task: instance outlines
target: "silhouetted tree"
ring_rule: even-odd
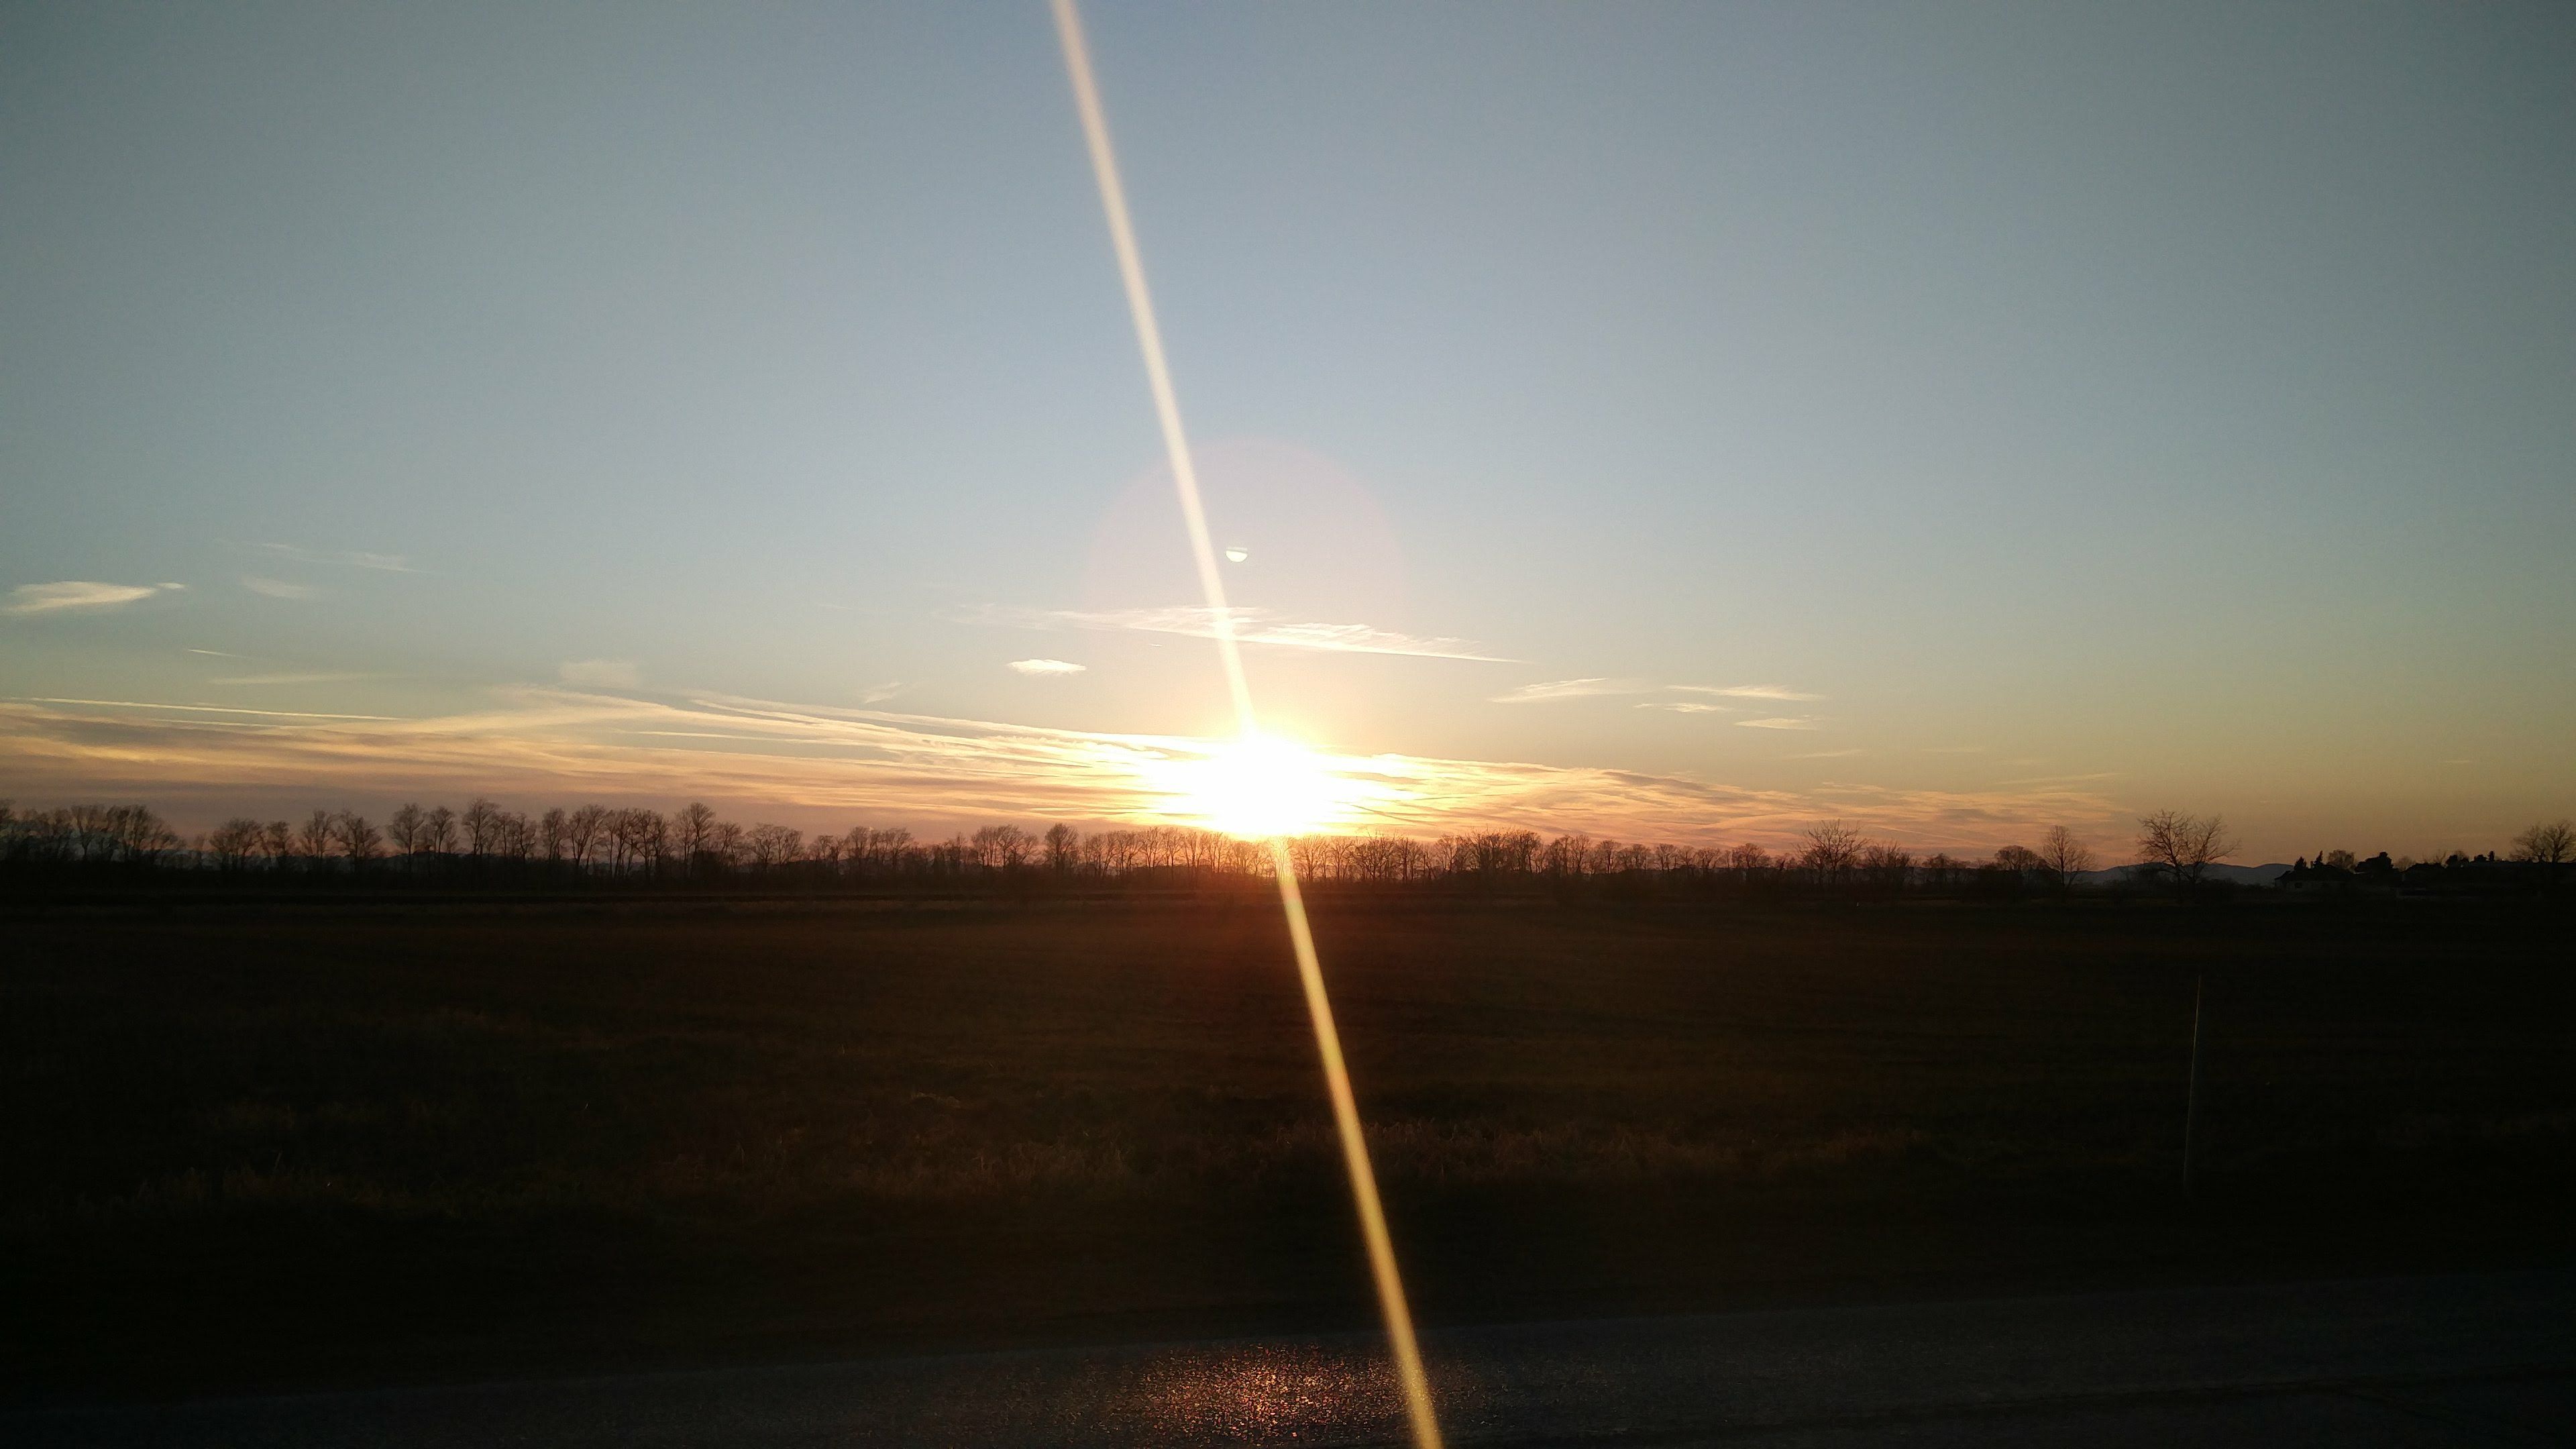
[[[748,854],[745,830],[737,823],[717,819],[710,827],[703,856],[717,872],[730,872],[745,860]]]
[[[502,812],[499,806],[489,799],[478,796],[469,802],[460,819],[468,855],[477,860],[496,852]]]
[[[1890,893],[1898,892],[1909,883],[1913,866],[1913,858],[1910,852],[1892,845],[1874,844],[1865,847],[1861,853],[1858,867],[1874,889]]]
[[[331,818],[330,831],[332,841],[355,869],[376,858],[381,851],[382,834],[363,816],[353,811],[343,811]]]
[[[2515,836],[2512,842],[2512,858],[2518,861],[2553,866],[2564,865],[2576,860],[2576,822],[2561,820],[2556,822],[2537,824]]]
[[[2237,844],[2227,833],[2221,816],[2213,815],[2204,819],[2167,808],[2141,818],[2137,846],[2145,872],[2184,891],[2201,885],[2210,866],[2236,850]]]
[[[308,863],[308,868],[329,854],[334,844],[333,819],[330,811],[315,808],[298,829],[295,839],[295,853]]]
[[[594,855],[604,844],[602,837],[607,826],[609,813],[605,807],[594,804],[585,804],[572,811],[567,818],[565,829],[566,854],[577,868],[586,869]]]
[[[773,824],[757,824],[744,837],[752,864],[763,869],[772,869],[793,862],[801,852],[802,833],[789,827]]]
[[[234,872],[246,869],[260,854],[265,828],[258,820],[238,817],[227,821],[208,835],[208,852],[219,870]]]
[[[2037,853],[2044,868],[2063,886],[2072,886],[2078,876],[2092,869],[2095,861],[2094,851],[2063,824],[2050,826],[2043,836]]]
[[[1997,849],[1992,858],[1994,866],[1998,869],[2010,873],[2026,882],[2045,874],[2047,869],[2044,859],[2038,852],[2020,844],[2012,844]]]
[[[407,858],[413,866],[417,868],[417,856],[424,847],[425,813],[416,803],[404,803],[390,817],[387,834],[393,848]]]
[[[1837,820],[1812,827],[1804,832],[1807,844],[1800,856],[1800,864],[1821,882],[1831,883],[1845,879],[1858,862],[1866,841],[1859,832]]]

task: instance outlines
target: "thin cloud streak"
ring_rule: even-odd
[[[370,721],[386,721],[401,718],[381,715],[269,710],[231,706],[75,698],[31,697],[17,702],[31,704],[73,705],[166,711],[247,715],[292,719]]]
[[[1100,733],[707,695],[665,700],[561,689],[496,690],[490,708],[431,718],[352,717],[134,701],[49,699],[0,702],[0,793],[28,796],[107,793],[196,800],[211,818],[247,798],[487,792],[531,800],[601,798],[672,803],[697,797],[827,823],[967,824],[1032,817],[1101,823],[1191,823],[1189,780],[1228,741]],[[1831,815],[1891,840],[1958,845],[1988,836],[1998,845],[2034,820],[2111,820],[2119,814],[2107,800],[2066,784],[2024,791],[1924,792],[1839,784],[1811,793],[1751,789],[1680,776],[1590,767],[1407,756],[1325,755],[1346,828],[1428,835],[1485,829],[1580,830],[1686,843],[1791,842],[1806,824]],[[207,713],[253,720],[172,717]]]
[[[1810,702],[1823,699],[1822,695],[1798,691],[1776,683],[1732,686],[1670,685],[1673,690],[1741,698],[1770,700],[1788,702]]]
[[[1230,607],[1226,615],[1238,643],[1312,650],[1509,663],[1472,641],[1455,638],[1411,635],[1357,623],[1329,623],[1289,620],[1266,608]],[[1045,610],[990,606],[971,614],[967,621],[1046,630],[1070,629],[1155,633],[1214,639],[1218,636],[1214,611],[1202,605],[1169,606],[1112,610]]]
[[[1818,721],[1810,717],[1770,717],[1735,721],[1739,727],[1781,730],[1813,730],[1819,727]]]
[[[74,610],[92,610],[118,607],[146,599],[163,592],[183,590],[186,585],[175,583],[132,585],[83,580],[67,580],[16,586],[10,593],[7,605],[0,605],[0,614],[19,617]]]
[[[1640,709],[1648,709],[1688,714],[1709,713],[1734,713],[1734,707],[1699,701],[1641,701],[1632,707]]]
[[[322,591],[315,586],[260,575],[244,575],[238,580],[242,587],[256,594],[283,600],[308,600],[318,597]]]
[[[1575,698],[1639,693],[1647,687],[1637,681],[1596,677],[1588,677],[1535,683],[1518,687],[1490,697],[1488,702],[1510,704],[1538,703]]]
[[[1087,672],[1087,665],[1044,657],[1009,661],[1007,668],[1025,676],[1040,677],[1062,677]]]

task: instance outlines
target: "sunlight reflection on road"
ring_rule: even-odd
[[[1181,1442],[1272,1442],[1293,1438],[1321,1442],[1326,1429],[1401,1434],[1404,1410],[1384,1363],[1310,1346],[1264,1346],[1195,1361],[1157,1366],[1137,1389],[1136,1417],[1162,1437]]]

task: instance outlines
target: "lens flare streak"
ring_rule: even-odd
[[[1160,426],[1244,749],[1259,750],[1264,743],[1246,679],[1187,441],[1075,1],[1050,0]],[[1274,831],[1270,844],[1282,904],[1414,1442],[1421,1449],[1439,1449],[1441,1438],[1424,1369],[1303,900],[1286,842]]]

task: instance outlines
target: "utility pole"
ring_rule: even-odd
[[[2188,1077],[2186,1115],[2182,1160],[2182,1186],[2187,1195],[2192,1186],[2200,1071],[2204,977],[2196,974]]]

